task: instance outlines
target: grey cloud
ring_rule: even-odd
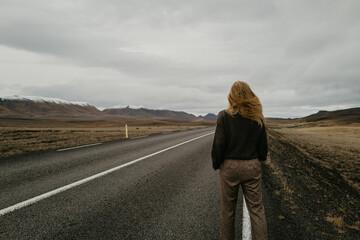
[[[200,113],[215,112],[220,108],[224,108],[224,101],[217,101],[220,94],[216,94],[189,87],[185,88],[174,86],[159,87],[148,85],[148,86],[133,84],[112,83],[112,88],[94,83],[78,83],[46,86],[28,86],[21,89],[25,95],[34,95],[49,97],[54,97],[74,101],[84,101],[99,107],[110,107],[118,105],[142,105],[148,108],[162,108],[176,110],[180,110]]]
[[[72,66],[88,69],[105,68],[118,71],[121,75],[117,82],[111,81],[105,84],[88,83],[85,77],[74,76],[74,84],[59,83],[54,91],[54,86],[33,86],[24,80],[23,93],[85,101],[104,107],[120,104],[147,105],[151,107],[166,107],[199,111],[205,109],[217,112],[226,105],[226,96],[232,83],[237,80],[247,80],[261,98],[267,114],[299,115],[320,107],[353,106],[359,103],[360,86],[359,81],[360,47],[358,43],[360,24],[358,12],[360,5],[358,1],[304,1],[290,2],[285,0],[263,1],[167,1],[41,1],[15,1],[3,1],[0,11],[0,44],[15,48],[55,57]],[[121,89],[125,86],[129,87],[126,93]],[[116,74],[110,79],[116,79]]]

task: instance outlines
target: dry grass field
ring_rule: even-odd
[[[327,168],[336,169],[348,183],[351,186],[360,192],[360,123],[344,124],[340,122],[324,122],[310,123],[303,123],[295,124],[296,128],[289,124],[281,125],[283,124],[270,123],[272,129],[281,134],[290,142],[299,147],[302,151],[310,153],[315,161]]]
[[[293,120],[268,121],[270,157],[266,164],[266,168],[269,179],[273,179],[270,184],[274,190],[274,195],[279,197],[288,211],[289,217],[306,222],[306,231],[315,232],[327,239],[357,239],[360,234],[360,213],[357,208],[360,204],[360,123],[355,122],[327,121],[309,122]]]
[[[214,126],[214,122],[202,121],[195,121],[155,120],[94,120],[72,119],[40,119],[30,118],[26,119],[16,118],[0,118],[0,158],[18,154],[42,150],[55,149],[114,140],[125,138],[125,124],[128,124],[128,129],[129,137],[143,136],[158,133],[169,132],[181,130]]]

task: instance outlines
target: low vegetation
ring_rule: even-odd
[[[125,124],[128,124],[128,136],[131,137],[141,136],[159,133],[214,126],[214,122],[210,121],[186,121],[164,120],[91,120],[69,119],[39,119],[31,118],[27,119],[21,118],[0,118],[0,158],[24,153],[42,150],[56,149],[94,143],[116,140],[125,138]]]
[[[313,235],[314,239],[357,239],[360,233],[360,226],[359,222],[360,214],[357,210],[360,203],[360,125],[358,121],[351,122],[347,121],[329,120],[310,122],[298,120],[274,120],[268,122],[270,157],[265,164],[264,174],[272,181],[266,182],[273,190],[274,196],[280,199],[290,218],[304,223],[304,230]]]

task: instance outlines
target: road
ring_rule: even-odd
[[[3,213],[0,217],[0,239],[219,239],[220,191],[218,172],[211,168],[210,153],[214,128],[208,128],[147,136],[142,138],[119,140],[81,148],[67,149],[60,151],[47,151],[0,159],[0,209],[6,209],[17,204],[111,169],[113,171],[47,197],[27,206]],[[306,239],[299,231],[297,223],[281,219],[281,202],[276,201],[271,190],[264,185],[264,199],[269,231],[269,239]],[[242,237],[243,205],[240,198],[236,218],[238,240]]]

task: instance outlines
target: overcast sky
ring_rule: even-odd
[[[227,95],[233,82],[239,80],[248,82],[263,104],[265,117],[288,117],[303,116],[322,110],[333,110],[360,106],[360,1],[318,0],[291,1],[287,0],[264,1],[220,0],[120,0],[67,0],[0,0],[0,96],[27,95],[59,98],[71,101],[84,101],[101,108],[111,107],[117,105],[141,105],[148,108],[177,110],[197,114],[216,113],[227,107]]]

